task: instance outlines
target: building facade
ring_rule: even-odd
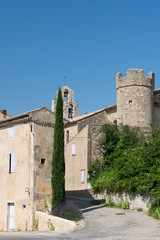
[[[44,210],[44,206],[43,202],[45,198],[48,203],[51,196],[51,166],[53,146],[54,113],[44,107],[42,108],[0,121],[0,170],[1,168],[0,175],[1,179],[0,184],[0,207],[1,211],[0,218],[0,231],[14,230],[19,231],[32,230],[32,218],[35,210]]]

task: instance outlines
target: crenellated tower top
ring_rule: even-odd
[[[152,88],[154,91],[155,83],[155,76],[153,72],[149,72],[148,75],[148,77],[144,77],[143,70],[144,69],[128,69],[127,72],[127,76],[122,78],[122,73],[120,73],[120,72],[116,74],[116,90],[118,90],[120,88],[132,86],[142,86]]]
[[[117,101],[117,121],[118,125],[125,125],[125,124],[136,127],[140,127],[144,128],[149,126],[153,119],[153,110],[154,98],[153,94],[154,88],[155,77],[153,72],[149,72],[147,77],[144,76],[143,71],[142,69],[130,69],[127,71],[127,75],[126,77],[122,77],[122,73],[117,73],[116,78]]]

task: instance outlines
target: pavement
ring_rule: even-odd
[[[89,240],[87,239],[100,240],[153,240],[160,240],[160,221],[148,216],[144,213],[130,210],[125,210],[113,208],[108,208],[102,205],[91,205],[89,202],[81,200],[76,200],[83,212],[84,217],[85,225],[83,225],[83,221],[79,224],[78,228],[75,232],[65,233],[67,234],[52,232],[10,232],[0,233],[0,240],[23,240],[36,239],[43,240],[41,239],[50,240],[77,240],[82,239]]]

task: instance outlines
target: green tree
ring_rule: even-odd
[[[119,129],[114,126],[107,124],[103,126],[102,130],[104,134],[102,141],[102,146],[105,151],[104,154],[104,160],[100,162],[96,161],[91,163],[89,167],[89,171],[90,179],[94,192],[103,192],[105,189],[109,192],[132,192],[149,194],[160,194],[160,127],[154,126],[152,123],[150,134],[144,135],[139,129],[135,128],[131,128],[127,126],[123,126]]]
[[[55,118],[54,137],[53,155],[52,162],[52,177],[51,181],[52,187],[52,209],[54,208],[61,203],[65,201],[65,172],[64,153],[64,132],[63,113],[63,102],[61,89],[59,87],[58,94],[56,108]]]

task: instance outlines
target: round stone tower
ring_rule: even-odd
[[[144,128],[148,127],[151,122],[152,122],[153,114],[153,105],[154,101],[153,97],[154,83],[154,74],[155,73],[151,72],[148,73],[148,77],[144,77],[143,70],[141,69],[129,69],[127,72],[127,76],[123,78],[121,73],[118,73],[116,76],[117,103],[117,124],[120,125],[126,125],[126,124],[131,126]]]

